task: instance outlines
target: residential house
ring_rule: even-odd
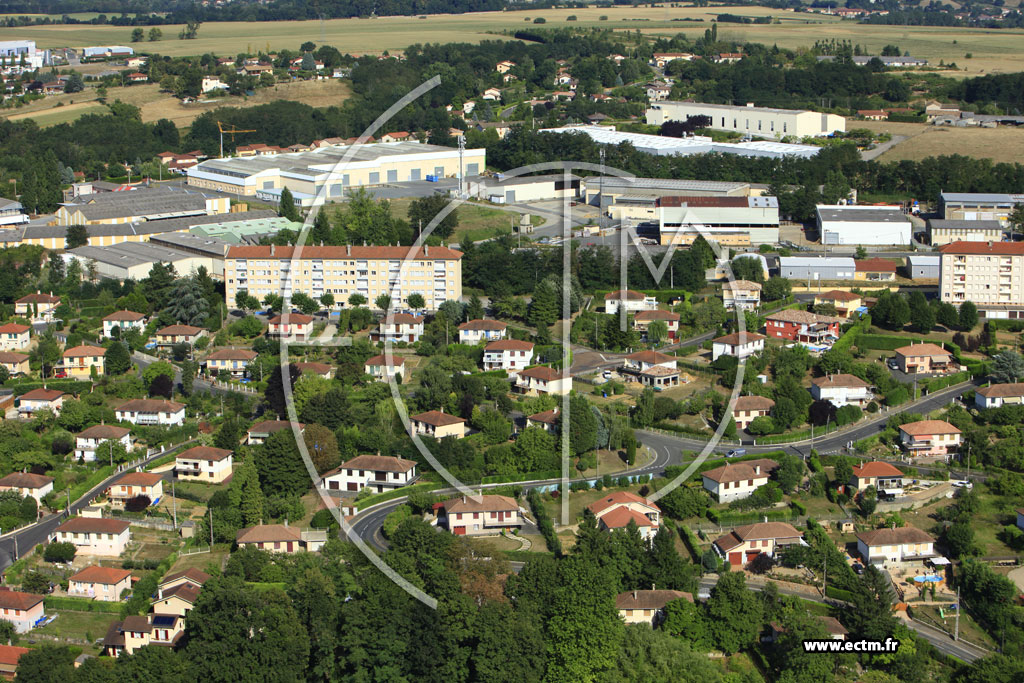
[[[934,549],[935,540],[928,533],[911,526],[894,528],[885,528],[862,532],[856,535],[858,551],[866,563],[877,565],[894,565],[925,560],[936,556]]]
[[[604,298],[605,302],[605,312],[609,314],[614,314],[618,313],[620,307],[624,308],[628,312],[635,312],[647,310],[657,310],[657,302],[656,298],[634,290],[622,289],[607,293]]]
[[[124,593],[131,590],[132,580],[131,571],[123,569],[91,565],[69,577],[68,590],[68,595],[73,596],[84,597],[101,601],[114,602],[119,601]]]
[[[465,496],[454,498],[435,504],[438,526],[456,535],[474,535],[495,534],[515,528],[520,528],[523,523],[523,517],[515,500],[507,496],[482,494],[477,496]]]
[[[857,110],[857,116],[862,119],[876,121],[881,121],[888,120],[889,116],[889,112],[882,110]]]
[[[951,353],[937,344],[927,342],[919,344],[913,344],[895,349],[895,359],[900,371],[907,374],[929,374],[953,371],[957,370],[957,365],[953,363],[953,357]]]
[[[901,446],[913,456],[947,456],[951,453],[956,451],[961,442],[962,432],[950,423],[942,420],[924,420],[900,426]]]
[[[293,364],[302,374],[311,373],[326,379],[333,379],[335,375],[335,370],[334,366],[325,363],[313,362],[298,362]]]
[[[483,367],[484,371],[497,370],[504,370],[513,376],[521,370],[524,369],[532,362],[534,343],[513,339],[503,339],[488,343],[484,348],[483,359]]]
[[[814,344],[828,344],[839,338],[839,329],[844,319],[836,317],[816,314],[811,312],[800,310],[785,309],[767,316],[766,321],[766,334],[770,337]]]
[[[744,55],[741,53],[719,53],[718,55],[712,56],[712,61],[716,63],[734,63],[743,59]]]
[[[229,450],[205,446],[196,446],[177,454],[175,462],[175,472],[178,480],[195,481],[213,484],[222,483],[230,477],[232,473],[233,452]]]
[[[202,588],[189,583],[182,583],[169,588],[160,590],[152,603],[152,611],[156,614],[162,614],[173,615],[184,618],[195,605]]]
[[[158,598],[164,598],[170,590],[183,585],[189,585],[200,590],[206,582],[212,577],[204,572],[194,568],[188,568],[188,569],[166,575],[161,581],[158,586]]]
[[[664,322],[666,326],[668,334],[667,338],[671,342],[675,341],[678,335],[679,326],[681,317],[679,313],[660,309],[650,310],[638,311],[633,318],[633,328],[639,332],[642,339],[647,340],[647,334],[650,324],[654,322]]]
[[[384,143],[397,142],[401,142],[409,140],[412,138],[412,134],[406,131],[397,131],[383,134],[380,138],[380,141]]]
[[[852,468],[850,486],[860,492],[873,485],[877,491],[887,490],[898,496],[903,488],[903,472],[891,464],[880,461],[868,461]]]
[[[163,479],[161,474],[146,472],[130,472],[119,479],[107,489],[106,493],[113,506],[122,506],[129,500],[143,495],[150,500],[150,505],[155,504],[163,497]]]
[[[691,61],[696,57],[691,53],[673,52],[671,53],[654,53],[649,63],[655,67],[662,68],[672,61],[678,60]]]
[[[404,370],[404,365],[405,361],[403,357],[393,355],[389,365],[384,354],[369,357],[365,362],[364,367],[364,373],[373,377],[379,380],[387,380],[393,377],[401,377]]]
[[[259,525],[239,530],[236,536],[236,543],[240,549],[250,546],[263,550],[274,552],[291,553],[306,551],[313,552],[319,551],[327,540],[327,530],[313,530],[303,531],[295,527],[290,527],[287,523],[277,524]]]
[[[779,465],[775,461],[767,459],[759,459],[732,464],[728,463],[718,468],[702,472],[703,486],[718,502],[723,503],[748,497],[759,487],[767,484],[770,474]]]
[[[526,417],[526,428],[537,426],[544,429],[550,433],[557,433],[560,422],[560,412],[558,406],[552,409],[531,415]]]
[[[572,377],[564,377],[559,371],[547,366],[536,366],[520,371],[514,388],[518,392],[528,395],[548,394],[561,396],[569,393],[572,386]]]
[[[746,429],[755,418],[760,417],[768,416],[775,404],[773,400],[763,396],[753,395],[739,396],[733,405],[732,411],[732,415],[738,429]]]
[[[712,343],[712,361],[716,360],[723,355],[733,356],[739,359],[746,358],[763,351],[766,337],[755,332],[735,332],[714,339]]]
[[[184,632],[185,619],[172,614],[158,614],[152,613],[145,616],[131,615],[120,621],[113,621],[103,641],[106,656],[117,657],[122,654],[131,655],[143,647],[150,645],[173,647],[177,644]]]
[[[855,279],[875,282],[880,281],[894,281],[896,277],[896,265],[893,261],[883,258],[869,258],[855,261]]]
[[[505,74],[515,67],[517,63],[507,60],[499,62],[496,66],[496,71],[501,74]]]
[[[22,497],[31,497],[35,499],[37,504],[41,504],[43,497],[54,490],[54,478],[49,476],[24,472],[13,472],[0,479],[0,491],[13,491]]]
[[[0,351],[0,364],[7,372],[9,376],[27,375],[30,371],[30,358],[27,354],[5,351]]]
[[[465,426],[466,420],[437,410],[427,411],[410,417],[411,435],[418,435],[429,436],[439,439],[450,437],[460,439],[465,436]]]
[[[15,679],[20,657],[31,650],[23,647],[9,645],[0,645],[0,677],[11,682]]]
[[[248,445],[259,445],[264,443],[273,434],[282,430],[291,430],[293,424],[296,426],[300,434],[304,433],[304,424],[281,420],[265,420],[255,424],[248,429],[245,442]]]
[[[496,101],[501,99],[501,90],[497,88],[492,87],[484,90],[481,99],[491,101]]]
[[[145,330],[146,318],[143,314],[132,311],[125,310],[121,310],[104,317],[102,321],[103,325],[103,336],[109,338],[114,338],[114,333],[113,331],[116,327],[119,331],[118,337],[122,337],[128,329],[135,329],[141,331]]]
[[[156,343],[158,347],[168,347],[183,343],[193,346],[200,337],[208,335],[206,329],[188,325],[171,325],[156,331],[155,336]]]
[[[763,522],[737,527],[732,531],[717,538],[713,544],[714,550],[734,568],[741,568],[763,554],[773,558],[784,548],[794,545],[806,545],[802,539],[802,533],[788,523],[774,522]]]
[[[730,310],[740,310],[744,311],[757,309],[760,305],[760,300],[762,285],[756,282],[744,280],[734,280],[723,283],[722,287],[723,305]]]
[[[654,102],[665,101],[671,96],[672,86],[666,83],[649,83],[646,87],[646,93],[649,101]]]
[[[314,317],[300,313],[277,314],[268,321],[269,328],[267,333],[268,337],[277,338],[286,338],[290,340],[301,341],[308,340],[312,336]]]
[[[28,347],[30,340],[31,326],[14,323],[0,324],[0,350],[9,351],[23,349]]]
[[[500,321],[485,319],[478,319],[459,324],[459,342],[465,344],[475,344],[481,341],[492,341],[504,339],[506,334],[507,324]]]
[[[64,397],[69,396],[60,390],[48,389],[44,386],[30,391],[17,397],[18,411],[19,415],[28,416],[38,411],[45,410],[51,411],[54,415],[58,415],[62,407]]]
[[[376,455],[360,455],[345,462],[340,466],[322,476],[320,487],[329,490],[358,492],[367,487],[378,493],[404,486],[413,482],[417,477],[416,462],[396,457]]]
[[[130,539],[130,525],[127,521],[108,518],[74,517],[57,527],[49,540],[74,544],[81,555],[89,555],[117,557],[123,553]]]
[[[76,378],[91,378],[94,367],[96,375],[104,375],[104,359],[106,348],[83,344],[63,351],[63,368],[69,377]]]
[[[128,401],[115,409],[115,414],[118,420],[140,425],[171,425],[180,426],[184,423],[185,415],[185,405],[172,401],[160,399],[137,399]]]
[[[48,293],[44,294],[37,290],[36,294],[30,294],[20,298],[15,303],[15,315],[33,320],[50,321],[54,320],[54,311],[60,303],[60,297]]]
[[[215,351],[206,357],[203,362],[206,367],[206,375],[217,376],[221,371],[226,371],[234,378],[245,377],[248,365],[258,356],[257,352],[250,349],[243,349],[229,348]]]
[[[992,384],[975,390],[975,402],[977,407],[985,409],[996,408],[1006,405],[1019,405],[1024,403],[1024,383],[1008,383],[1004,384]]]
[[[833,640],[845,641],[848,631],[836,618],[824,615],[817,615],[813,618],[819,622],[829,635],[829,638]],[[777,642],[788,630],[777,622],[773,621],[769,623],[770,629],[769,641],[773,642]]]
[[[844,318],[849,318],[858,311],[863,305],[862,297],[858,294],[840,290],[831,290],[827,292],[815,294],[814,301],[814,306],[829,305],[834,306],[837,316]]]
[[[653,628],[659,625],[664,617],[664,609],[671,601],[683,599],[692,603],[694,599],[691,593],[675,590],[652,590],[635,590],[622,593],[616,596],[616,608],[621,618],[628,624],[647,624]]]
[[[410,314],[400,313],[388,313],[380,321],[378,330],[370,333],[372,341],[415,342],[422,336],[424,328],[424,319]]]
[[[838,408],[847,405],[854,405],[862,407],[874,399],[872,387],[869,383],[853,375],[840,373],[813,379],[810,388],[810,393],[814,399],[828,401]]]
[[[44,616],[44,596],[35,594],[9,590],[2,590],[0,594],[0,609],[2,609],[2,618],[13,623],[17,633],[25,633],[32,629]]]
[[[626,491],[617,491],[589,505],[587,509],[597,518],[599,529],[611,531],[617,529],[624,529],[631,523],[637,527],[642,538],[646,540],[652,540],[660,527],[661,512],[659,507],[651,500]]]
[[[673,370],[676,370],[676,357],[654,351],[648,350],[628,355],[623,360],[623,370],[632,374],[638,374],[653,367],[658,366]]]

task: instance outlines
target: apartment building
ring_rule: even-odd
[[[1024,242],[973,242],[959,241],[940,247],[940,296],[942,301],[958,305],[966,301],[971,301],[977,306],[980,317],[1020,319],[1024,316]]]
[[[532,363],[534,344],[526,341],[514,339],[492,341],[484,347],[483,366],[484,371],[497,370],[502,370],[514,375]]]
[[[415,293],[423,295],[426,309],[434,310],[446,300],[460,300],[462,292],[461,252],[449,248],[424,246],[416,248],[383,246],[306,246],[300,247],[272,246],[236,246],[229,248],[225,261],[225,283],[227,300],[232,301],[239,290],[244,290],[260,299],[269,294],[290,296],[297,292],[303,292],[317,299],[325,293],[331,293],[336,301],[345,302],[353,294],[360,294],[372,302],[381,294],[392,296],[392,306],[403,307],[408,306],[408,297]]]

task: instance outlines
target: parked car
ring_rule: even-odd
[[[893,370],[897,370],[899,366],[895,358],[891,358],[887,360],[887,364],[889,368]]]
[[[63,379],[63,378],[67,378],[67,373],[63,370],[59,370],[54,373],[54,378]]]
[[[741,457],[747,454],[746,449],[734,449],[727,452],[726,457],[729,458]]]

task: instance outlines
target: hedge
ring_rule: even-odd
[[[788,508],[738,512],[726,511],[715,511],[709,508],[708,515],[712,521],[722,526],[749,524],[765,521],[776,522],[787,522],[795,519],[798,515]]]
[[[763,436],[756,439],[758,445],[768,445],[786,443],[797,441],[808,440],[811,436],[811,430],[807,429],[799,431],[781,434]],[[828,429],[822,428],[816,428],[814,431],[815,436],[823,436],[839,429],[833,422]]]
[[[985,323],[991,323],[998,329],[1013,332],[1019,332],[1024,331],[1024,320],[994,319],[985,319]]]
[[[92,382],[83,380],[69,379],[26,380],[11,379],[4,383],[4,387],[14,389],[16,396],[35,389],[45,387],[49,389],[58,389],[67,393],[77,395],[83,393],[88,393],[92,387]]]
[[[791,507],[800,515],[806,515],[807,510],[805,505],[799,501],[791,500],[790,503]]]
[[[653,425],[653,428],[701,437],[705,439],[709,439],[711,435],[706,431],[693,427],[662,421]]]
[[[852,603],[855,601],[855,597],[852,592],[829,585],[825,589],[825,596]]]
[[[44,607],[47,609],[86,612],[97,612],[117,614],[121,614],[122,604],[118,602],[110,602],[94,600],[82,597],[60,596],[44,596]]]
[[[964,371],[943,377],[933,379],[927,382],[926,389],[930,393],[970,380],[972,376],[972,372],[968,371]]]
[[[832,346],[832,350],[848,350],[859,338],[863,334],[871,327],[871,319],[870,315],[864,315],[861,319],[854,323]]]
[[[699,541],[694,534],[685,524],[678,525],[680,535],[685,545],[691,554],[693,562],[699,563],[701,558],[702,553],[700,547]]]
[[[858,341],[858,346],[863,349],[892,351],[903,346],[909,345],[915,340],[911,338],[891,335],[869,334],[859,334]]]
[[[509,483],[516,483],[522,481],[537,481],[553,479],[559,479],[562,475],[561,470],[549,470],[547,471],[540,471],[523,473],[511,475],[494,475],[486,476],[481,479],[481,483],[486,484]]]
[[[110,476],[114,473],[114,468],[109,465],[105,465],[92,473],[84,480],[73,485],[70,489],[70,495],[72,504],[94,487]]]
[[[553,522],[551,518],[547,513],[543,502],[537,489],[531,489],[527,497],[528,502],[536,520],[536,524],[544,539],[548,550],[558,556],[562,554],[561,542],[555,531]]]
[[[403,487],[390,491],[372,495],[360,500],[356,501],[356,507],[361,510],[378,503],[409,495],[413,492],[418,491],[431,491],[442,487],[442,484],[435,482],[423,482],[421,483]]]

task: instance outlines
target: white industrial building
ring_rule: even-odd
[[[711,120],[710,128],[746,134],[750,136],[780,138],[791,136],[799,138],[825,136],[845,131],[845,118],[838,115],[802,110],[756,107],[750,102],[746,106],[673,101],[663,101],[654,105],[646,112],[646,122],[651,125],[659,125],[671,121],[685,121],[696,116],[708,116]]]
[[[821,148],[815,145],[791,144],[765,140],[735,143],[714,142],[710,137],[697,136],[678,138],[616,131],[613,127],[581,125],[547,129],[540,132],[586,134],[598,143],[616,145],[627,142],[634,146],[638,151],[661,156],[679,156],[715,153],[774,158],[795,157],[810,158],[818,154]]]
[[[762,244],[777,244],[779,240],[779,212],[777,198],[769,196],[755,197],[663,197],[658,199],[660,244],[665,245],[691,244],[699,235],[725,246],[746,246]]]
[[[482,177],[468,182],[468,195],[497,204],[507,204],[569,198],[574,199],[580,195],[580,178],[574,175],[553,174],[504,177],[499,173],[496,177]]]
[[[342,201],[346,190],[357,187],[441,178],[479,175],[485,168],[485,149],[466,149],[461,152],[454,148],[406,141],[402,142],[318,147],[312,151],[206,160],[186,170],[189,186],[251,196],[264,192],[278,192],[286,186],[297,198],[317,196],[325,188],[327,201]]]
[[[816,209],[817,224],[821,243],[829,245],[908,245],[912,239],[912,225],[909,219],[898,206],[818,205]]]
[[[856,279],[856,263],[852,257],[779,257],[779,276],[789,279],[812,281],[821,280],[831,280]]]
[[[48,51],[37,50],[35,41],[27,40],[17,40],[13,41],[0,41],[0,67],[18,67],[22,66],[27,70],[38,69],[48,62]]]
[[[98,277],[122,280],[131,279],[137,281],[145,279],[154,265],[160,263],[173,265],[179,276],[198,271],[199,266],[205,267],[210,276],[217,274],[222,278],[224,269],[224,258],[190,252],[146,242],[125,242],[116,245],[103,247],[83,246],[71,249],[62,255],[65,263],[78,260],[84,271],[92,264]]]

